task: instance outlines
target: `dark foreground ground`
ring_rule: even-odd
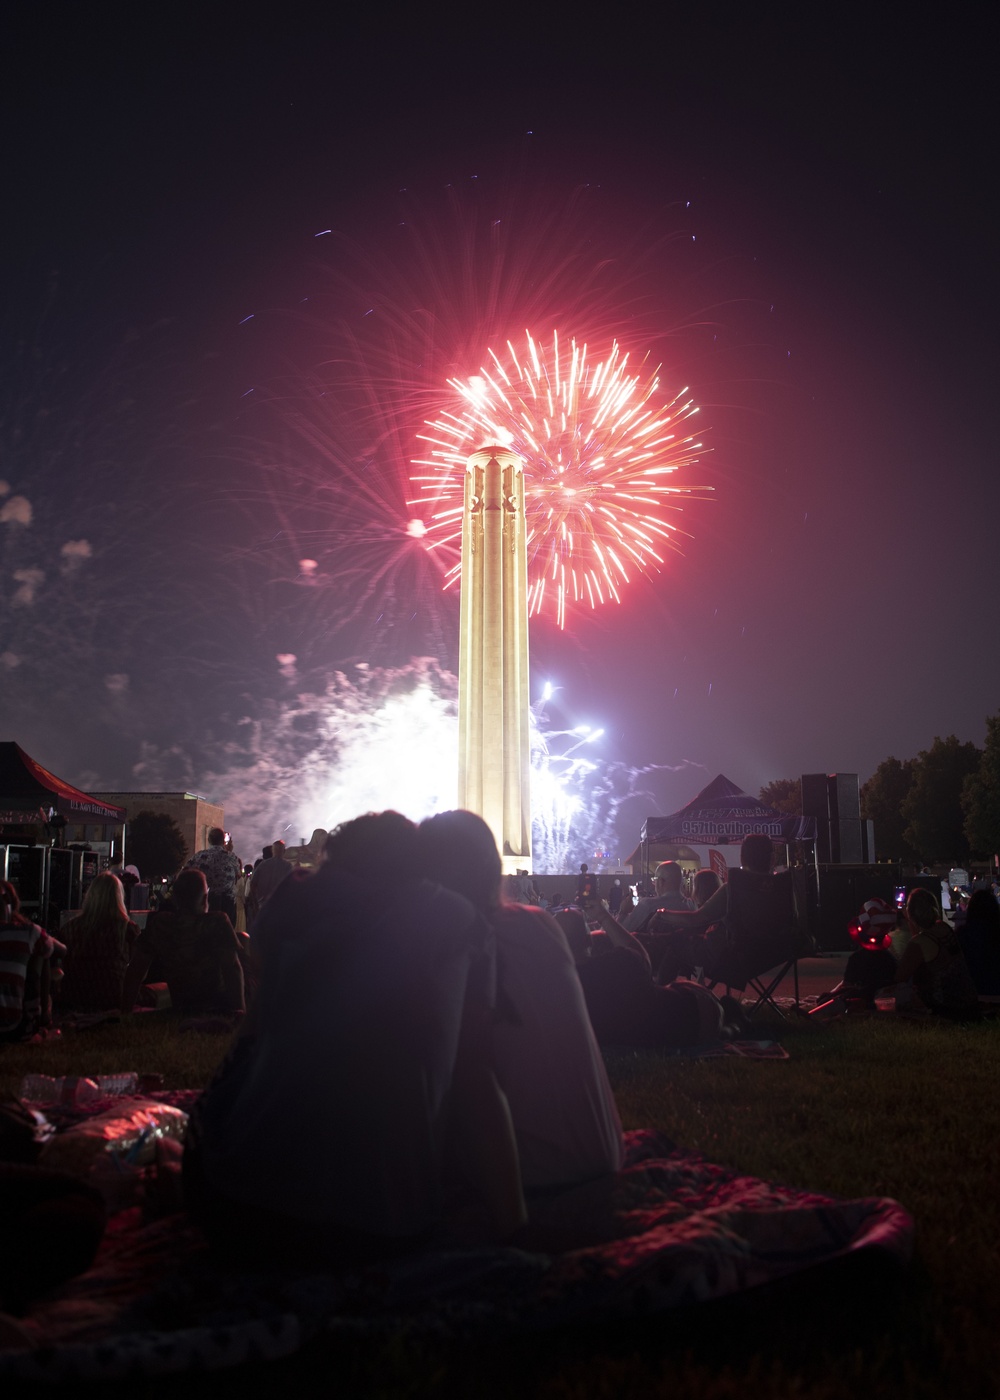
[[[799,1278],[782,1295],[748,1296],[683,1317],[656,1315],[619,1327],[586,1327],[467,1347],[399,1336],[382,1343],[322,1337],[294,1358],[225,1372],[74,1387],[75,1396],[99,1399],[242,1400],[250,1396],[533,1397],[543,1400],[639,1400],[651,1396],[682,1400],[818,1400],[849,1395],[872,1400],[930,1400],[939,1396],[996,1396],[1000,1374],[1000,1273],[995,1265],[1000,1213],[995,1171],[1000,1130],[1000,1020],[968,1025],[854,1013],[829,1023],[761,1015],[759,1034],[782,1040],[788,1059],[724,1057],[699,1061],[644,1051],[608,1054],[609,1070],[624,1125],[662,1130],[683,1147],[753,1176],[844,1197],[887,1195],[903,1203],[916,1222],[916,1256],[904,1273],[835,1271],[820,1282]],[[197,1087],[208,1079],[227,1045],[226,1036],[184,1033],[169,1014],[102,1028],[49,1045],[2,1048],[0,1086],[15,1092],[22,1073],[99,1073],[130,1069],[163,1074],[168,1088]],[[802,960],[799,992],[808,1000],[826,991],[840,979],[846,954]],[[24,1391],[0,1386],[4,1398]],[[790,976],[780,992],[792,996]]]

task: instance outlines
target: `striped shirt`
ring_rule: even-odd
[[[54,949],[53,939],[43,930],[35,924],[17,925],[0,925],[0,1031],[12,1031],[24,1021],[38,1016],[40,1011],[40,988],[38,972],[42,959],[50,957]]]

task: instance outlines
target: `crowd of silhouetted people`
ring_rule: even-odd
[[[29,1040],[50,1014],[90,1016],[164,1004],[183,1015],[227,1017],[240,1026],[229,1053],[192,1117],[183,1166],[188,1205],[213,1239],[231,1249],[296,1259],[373,1258],[432,1242],[574,1237],[571,1217],[554,1220],[551,1203],[610,1182],[621,1164],[622,1134],[601,1051],[616,1046],[676,1050],[705,1046],[746,1033],[739,1001],[714,995],[704,983],[727,948],[729,886],[708,870],[698,872],[687,892],[680,866],[666,861],[656,868],[652,893],[637,900],[618,883],[614,903],[600,897],[595,874],[582,865],[573,901],[546,910],[527,870],[505,878],[493,833],[478,816],[454,810],[415,824],[395,812],[368,814],[313,836],[308,869],[276,842],[254,866],[240,864],[220,829],[174,879],[169,900],[136,927],[116,872],[95,877],[78,912],[53,938],[21,915],[13,886],[0,885],[0,1037]],[[933,895],[917,889],[907,905],[911,939],[900,957],[855,954],[868,991],[906,983],[928,1011],[972,1013],[978,995],[1000,992],[1000,907],[990,891],[976,892],[959,933],[944,922]],[[771,840],[759,835],[743,842],[742,867],[759,883],[771,879]]]

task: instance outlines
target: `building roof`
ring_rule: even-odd
[[[121,824],[126,819],[124,809],[97,799],[59,778],[36,762],[15,741],[0,742],[0,812],[13,821],[32,820],[37,814],[44,820],[51,809],[67,818],[78,821],[91,819],[99,822]]]
[[[124,798],[140,798],[179,799],[194,801],[202,801],[214,805],[218,805],[202,795],[177,790],[169,791],[131,790],[116,788],[105,789],[106,792]]]

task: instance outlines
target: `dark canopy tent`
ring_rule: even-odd
[[[652,845],[676,844],[695,845],[722,845],[740,843],[746,835],[759,832],[787,845],[797,841],[814,841],[816,837],[816,820],[812,817],[789,815],[772,808],[744,792],[721,773],[688,804],[670,816],[647,818],[640,835],[641,846],[647,850]]]
[[[48,821],[50,811],[62,816],[70,823],[94,822],[109,825],[122,825],[126,816],[125,809],[99,801],[55,776],[35,761],[16,742],[0,742],[0,815],[5,821],[13,823],[30,823],[36,820]]]

